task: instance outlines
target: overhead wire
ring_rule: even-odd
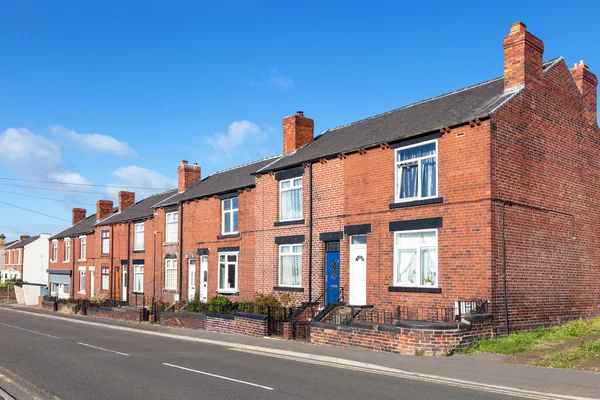
[[[0,201],[0,204],[2,204],[19,209],[23,210],[40,215],[51,218],[63,221],[68,222],[70,223],[71,221],[66,219],[54,216],[40,212],[23,207],[2,201]]]
[[[12,181],[29,182],[36,183],[57,184],[61,185],[78,186],[100,187],[117,188],[123,188],[123,186],[115,185],[92,184],[84,183],[70,183],[57,181],[35,180],[15,178],[0,177],[0,180]],[[173,189],[157,188],[152,188],[132,186],[128,186],[127,189],[139,189],[143,190],[164,191]]]
[[[89,206],[94,207],[94,205],[75,201],[64,200],[37,196],[27,194],[8,191],[0,190],[0,193],[3,193],[15,195],[32,198],[50,201],[60,202],[61,203],[73,204]]]

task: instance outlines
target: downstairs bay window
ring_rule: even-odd
[[[394,254],[394,286],[438,286],[438,248],[437,229],[432,230],[404,231],[395,233]]]

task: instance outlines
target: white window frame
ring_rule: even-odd
[[[239,284],[239,276],[238,272],[239,262],[239,251],[235,251],[231,252],[219,252],[217,262],[217,293],[234,293],[238,292]],[[230,264],[235,264],[235,288],[225,288],[221,289],[221,276],[220,272],[221,264],[221,256],[225,256],[225,260],[226,268]],[[232,255],[236,255],[236,261],[232,262],[227,260],[228,256]]]
[[[303,259],[302,254],[304,248],[303,243],[295,243],[293,244],[285,244],[279,245],[278,274],[278,280],[279,286],[284,287],[291,287],[302,288]],[[281,282],[282,272],[282,257],[289,256],[297,256],[300,255],[300,280],[299,285],[295,285],[285,284]],[[291,252],[287,253],[282,253],[282,248],[290,246]],[[301,246],[300,252],[294,252],[294,246]]]
[[[11,265],[12,263],[12,250],[7,250],[8,256],[8,264]]]
[[[108,230],[105,230],[101,231],[101,254],[110,254],[110,231]],[[106,241],[106,252],[105,249],[105,239]],[[106,236],[105,238],[105,234],[107,234]]]
[[[64,258],[63,262],[65,262],[66,263],[71,261],[71,240],[70,238],[66,238],[64,241]]]
[[[402,147],[395,149],[394,155],[395,175],[395,195],[394,193],[395,202],[398,203],[436,198],[440,196],[439,191],[439,152],[438,139],[433,139]],[[402,164],[415,163],[413,162],[418,162],[418,172],[417,170],[418,177],[417,196],[409,198],[400,198],[401,172],[400,174]],[[436,157],[436,194],[433,196],[421,197],[421,188],[422,184],[421,177],[422,160],[428,159],[433,157]],[[430,155],[409,160],[404,162],[398,161],[400,151],[415,147],[423,146],[431,143],[435,143],[435,156]]]
[[[166,243],[176,243],[178,240],[178,211],[173,211],[175,212],[170,212],[165,214],[165,224],[166,222],[165,229],[166,227],[165,234],[165,239]],[[175,226],[175,229],[174,238],[169,236],[169,226],[170,224]],[[171,219],[171,221],[168,220]]]
[[[79,260],[81,261],[85,261],[87,257],[87,236],[81,236],[79,237],[80,245]]]
[[[239,229],[239,201],[237,196],[233,198],[227,199],[222,200],[221,209],[222,207],[222,235],[230,235],[237,234]],[[226,210],[225,207],[226,202],[231,202],[232,205],[234,199],[238,201],[238,206],[235,208],[231,208],[230,210]],[[230,214],[230,231],[226,231],[226,214]],[[233,230],[234,224],[234,213],[237,212],[238,224],[238,230]]]
[[[438,229],[417,229],[419,230],[396,231],[394,233],[394,246],[393,269],[393,286],[398,287],[428,287],[437,288],[439,283],[439,238]],[[437,268],[435,281],[433,285],[416,283],[407,283],[398,281],[397,265],[398,259],[398,249],[416,249],[417,253],[416,262],[417,260],[417,268],[416,273],[420,281],[421,271],[421,247],[433,247],[430,245],[402,245],[398,244],[398,234],[419,233],[426,233],[428,232],[435,232],[436,246],[436,264]]]
[[[143,251],[144,249],[144,231],[145,229],[144,222],[139,222],[134,224],[134,251]],[[138,234],[141,234],[141,242],[138,236]]]
[[[52,242],[51,261],[53,262],[57,262],[58,254],[58,240],[53,240]]]
[[[86,292],[87,279],[86,268],[85,266],[81,266],[78,268],[79,272],[79,289],[78,293],[83,294],[87,293]],[[83,275],[84,281],[83,289],[82,291],[81,285],[81,281]]]
[[[100,289],[104,291],[109,291],[110,289],[110,268],[106,267],[101,267],[101,284]],[[105,289],[104,284],[104,279],[105,275],[107,277],[106,282],[107,282],[107,286]],[[105,270],[108,270],[108,274],[104,274]]]
[[[279,219],[281,222],[290,221],[297,221],[303,219],[303,195],[304,197],[303,190],[303,177],[302,176],[280,181],[279,184]],[[286,191],[296,190],[301,189],[300,200],[300,208],[301,212],[299,218],[285,219],[282,218],[283,203],[282,198],[282,193]],[[291,182],[290,187],[288,188],[281,188],[285,182]],[[294,186],[294,181],[300,180],[300,186]]]
[[[21,249],[17,249],[17,258],[18,256],[17,261],[18,259],[17,263],[18,265],[22,264],[22,251]]]
[[[164,283],[165,285],[164,289],[168,290],[177,291],[177,259],[170,258],[166,258],[168,259],[165,259],[165,279]],[[168,286],[168,282],[167,275],[168,271],[173,271],[174,278],[173,280],[173,284],[172,286]]]
[[[134,264],[133,267],[134,271],[133,282],[134,289],[133,292],[136,293],[144,293],[144,265],[142,264]],[[141,275],[141,290],[136,290],[136,283],[138,279]],[[141,268],[141,273],[140,271]]]

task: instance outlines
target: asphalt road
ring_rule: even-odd
[[[115,330],[42,318],[32,315],[14,313],[0,309],[0,387],[18,399],[200,399],[328,399],[332,400],[367,399],[447,399],[515,399],[513,396],[379,374],[239,351],[218,346]]]

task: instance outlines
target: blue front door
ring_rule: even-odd
[[[326,252],[326,290],[325,297],[326,305],[332,303],[339,302],[340,298],[340,259],[339,244],[337,251],[330,251]]]

